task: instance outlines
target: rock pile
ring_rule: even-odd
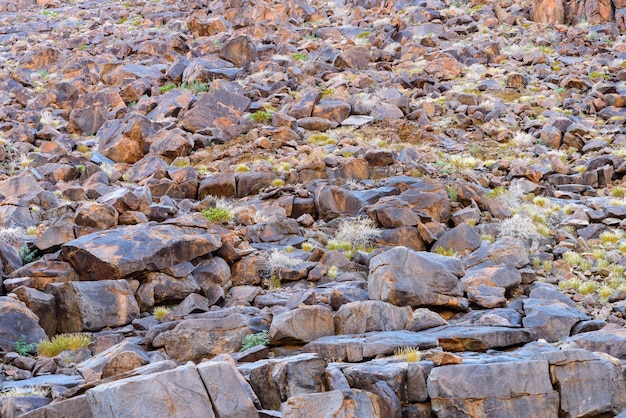
[[[491,2],[348,0],[177,1],[7,0],[0,5],[0,417],[462,417],[601,417],[626,415],[626,277],[626,183],[626,42],[621,1]]]

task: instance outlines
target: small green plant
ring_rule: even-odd
[[[30,354],[36,351],[37,347],[37,345],[33,343],[26,343],[25,340],[25,336],[21,335],[15,343],[15,352],[16,352],[20,355],[25,356]]]
[[[243,164],[239,164],[235,167],[235,171],[238,172],[246,172],[250,171],[250,167],[246,164],[242,163]]]
[[[270,343],[267,330],[252,334],[250,334],[245,336],[242,341],[242,346],[240,351],[245,351],[253,347],[261,345],[266,346]]]
[[[601,233],[599,237],[602,244],[615,244],[619,241],[620,237],[618,233],[607,231]]]
[[[336,143],[336,139],[335,139],[324,133],[317,133],[319,134],[314,134],[309,137],[307,141],[309,145],[321,146],[326,145],[332,145]]]
[[[290,253],[295,251],[295,247],[291,245],[288,245],[284,247],[284,252],[286,253]]]
[[[269,123],[271,121],[272,117],[271,113],[270,113],[266,111],[259,110],[255,112],[249,117],[255,122],[261,124]]]
[[[175,307],[157,306],[159,307],[154,307],[153,312],[153,314],[158,321],[161,322],[164,317],[175,309]]]
[[[314,245],[308,242],[303,242],[301,246],[302,250],[309,252],[312,251]]]
[[[298,52],[291,55],[292,59],[296,60],[297,61],[307,61],[308,58],[306,54],[301,52]]]
[[[180,88],[186,89],[191,91],[196,95],[203,92],[208,92],[209,90],[209,85],[206,83],[198,81],[194,81],[196,82],[188,83],[183,83]]]
[[[420,360],[421,356],[420,352],[418,347],[401,347],[394,350],[394,359],[407,361],[408,362],[416,362]]]
[[[37,249],[35,248],[31,250],[25,242],[20,249],[19,251],[19,255],[21,259],[23,264],[27,264],[38,259],[39,259],[39,257]]]
[[[162,94],[163,94],[176,88],[176,85],[173,83],[169,83],[165,85],[159,87],[159,93]]]
[[[283,179],[277,178],[278,179],[274,179],[271,184],[272,184],[273,187],[281,187],[285,185],[285,181]]]
[[[458,255],[455,251],[455,250],[451,248],[437,247],[432,251],[433,253],[445,256],[452,257],[458,257]]]
[[[227,223],[233,220],[233,216],[231,212],[224,208],[215,207],[217,208],[211,208],[201,211],[202,215],[206,217],[211,223]]]
[[[54,357],[62,352],[67,350],[74,351],[87,347],[91,343],[92,339],[90,335],[79,333],[74,334],[60,334],[50,339],[47,338],[41,341],[38,346],[38,355],[44,357]]]
[[[450,199],[451,200],[455,202],[458,200],[458,187],[455,185],[447,185],[446,188],[447,193]]]

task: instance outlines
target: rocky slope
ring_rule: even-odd
[[[609,417],[626,410],[626,300],[624,220],[626,216],[626,48],[623,1],[446,2],[426,1],[171,1],[9,0],[0,5],[0,257],[0,417],[432,417]],[[52,352],[48,340],[60,334],[83,335],[71,350]]]

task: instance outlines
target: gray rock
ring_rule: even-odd
[[[363,390],[353,389],[351,391],[345,392],[337,390],[321,393],[299,395],[289,398],[286,403],[282,406],[281,410],[285,418],[348,418],[352,417],[367,418],[377,418],[382,416],[378,402],[378,397],[371,393]]]
[[[94,416],[117,418],[169,417],[210,418],[215,417],[210,399],[198,372],[194,364],[188,364],[172,370],[141,376],[137,376],[99,385],[87,391],[86,395]]]
[[[304,306],[294,310],[282,313],[273,317],[269,332],[269,338],[272,344],[287,343],[307,343],[323,336],[334,335],[335,329],[333,317],[332,313],[329,309],[322,306]]]
[[[591,319],[574,307],[557,301],[551,300],[525,299],[523,303],[525,314],[522,325],[531,331],[536,339],[540,338],[550,342],[559,341],[569,336],[572,328],[575,324],[581,321]]]
[[[405,329],[412,313],[410,307],[398,307],[389,303],[378,301],[367,300],[348,303],[341,306],[334,317],[336,334],[354,334],[375,331],[392,331]]]
[[[438,416],[454,417],[483,416],[502,418],[517,416],[538,417],[557,417],[559,410],[559,394],[553,389],[550,379],[548,361],[519,361],[487,364],[465,364],[437,367],[432,370],[428,378],[428,390],[433,410]]]
[[[368,280],[368,291],[370,299],[382,300],[398,306],[443,306],[463,310],[467,308],[468,304],[467,300],[463,297],[465,288],[459,278],[464,272],[461,262],[454,258],[431,253],[411,251],[405,247],[396,247],[372,258],[370,262],[370,270]]]

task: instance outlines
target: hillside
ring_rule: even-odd
[[[398,417],[626,417],[626,277],[626,124],[626,3],[621,0],[551,1],[326,0],[176,1],[4,0],[0,12],[0,417]]]

